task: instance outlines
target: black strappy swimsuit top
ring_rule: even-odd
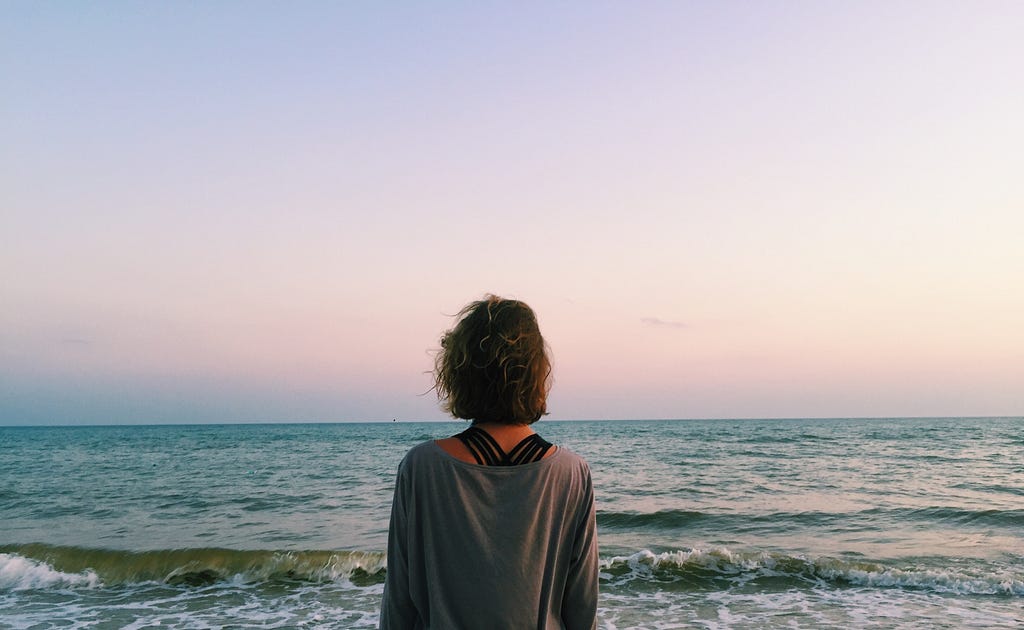
[[[509,452],[505,453],[495,439],[487,432],[475,426],[471,426],[456,436],[466,447],[476,460],[477,464],[492,466],[513,466],[540,461],[553,445],[534,433],[526,437],[514,446]]]

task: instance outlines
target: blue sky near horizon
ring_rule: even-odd
[[[535,307],[556,360],[551,418],[807,417],[1005,415],[1024,414],[1024,255],[1019,244],[1024,230],[1024,81],[1020,77],[1024,8],[1018,3],[608,3],[378,6],[334,3],[56,4],[23,2],[0,9],[0,424],[440,419],[429,385],[430,351],[458,308],[487,292],[519,297]]]

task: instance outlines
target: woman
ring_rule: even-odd
[[[455,328],[444,334],[435,367],[435,388],[446,412],[473,422],[467,430],[451,438],[425,442],[409,451],[399,466],[389,531],[386,580],[381,613],[381,628],[496,629],[596,628],[598,565],[593,492],[589,467],[580,456],[542,440],[529,426],[545,413],[552,368],[533,312],[525,303],[488,296],[465,307]]]

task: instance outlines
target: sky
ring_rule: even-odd
[[[418,420],[442,420],[429,375],[439,338],[461,306],[488,293],[518,298],[534,306],[554,359],[551,419],[606,419],[1024,415],[1024,73],[1024,4],[1016,2],[791,2],[488,3],[180,2],[2,3],[0,18],[0,425]]]

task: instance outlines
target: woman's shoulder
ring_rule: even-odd
[[[558,450],[552,458],[558,458],[553,464],[567,471],[571,472],[574,476],[578,475],[582,475],[588,478],[591,474],[588,462],[580,455],[565,447],[559,446]]]
[[[442,453],[434,440],[427,440],[412,447],[405,455],[402,460],[402,466],[415,465],[428,461],[436,461]]]

